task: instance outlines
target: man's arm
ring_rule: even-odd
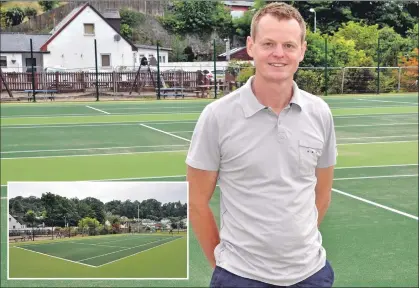
[[[187,166],[187,179],[189,186],[189,218],[194,232],[200,244],[205,255],[208,259],[212,267],[215,268],[216,264],[214,253],[215,247],[220,243],[219,233],[214,216],[209,206],[209,202],[214,192],[216,185],[218,173],[217,171],[208,171],[192,168],[191,166]]]
[[[316,173],[317,183],[315,189],[316,201],[316,205],[318,212],[318,227],[319,227],[327,211],[331,201],[331,196],[332,188],[334,173],[334,166],[324,168],[317,168]]]

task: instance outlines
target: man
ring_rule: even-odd
[[[325,215],[330,202],[333,178],[333,170],[336,163],[336,140],[332,115],[328,106],[322,99],[299,89],[293,80],[293,76],[304,56],[306,50],[305,33],[305,23],[297,10],[284,3],[272,3],[259,10],[252,20],[251,35],[247,39],[247,52],[253,58],[256,72],[243,87],[206,106],[199,118],[194,132],[186,161],[190,195],[190,221],[199,242],[214,271],[210,287],[265,287],[282,286],[305,287],[331,287],[334,281],[334,273],[327,259],[318,227]],[[220,233],[217,228],[209,203],[217,181],[220,187]]]

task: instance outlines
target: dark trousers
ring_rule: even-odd
[[[210,288],[233,287],[247,287],[270,288],[281,287],[246,278],[241,277],[234,274],[220,267],[216,266],[211,279]],[[293,288],[299,288],[332,287],[334,280],[334,272],[329,262],[327,261],[325,266],[320,270],[316,273],[304,280],[288,287]]]

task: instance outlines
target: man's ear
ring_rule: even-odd
[[[305,40],[302,44],[301,49],[301,55],[299,61],[299,62],[303,61],[306,51],[307,47],[307,43]]]
[[[252,39],[251,36],[249,36],[247,37],[246,46],[248,55],[252,58],[253,58],[252,48],[254,44]]]

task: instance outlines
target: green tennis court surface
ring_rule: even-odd
[[[15,245],[14,248],[17,248],[32,251],[46,255],[55,257],[93,267],[99,267],[121,259],[165,244],[181,237],[177,236],[171,237],[164,236],[158,237],[154,236],[134,235],[126,235],[118,237],[110,237],[90,238],[85,240],[75,239],[71,241],[65,241],[44,243],[23,245]]]
[[[335,121],[339,153],[331,205],[321,227],[323,243],[336,274],[335,287],[409,287],[418,286],[418,100],[417,95],[366,96],[324,97],[332,109]],[[1,146],[1,184],[5,185],[8,181],[79,180],[150,181],[185,181],[185,158],[194,126],[200,112],[210,100],[184,101],[166,101],[139,102],[58,103],[37,103],[2,105]],[[6,280],[7,258],[6,203],[7,187],[3,186],[1,191],[2,199],[1,237],[2,247],[2,286],[74,286],[87,286],[208,287],[212,272],[190,227],[189,280],[158,280],[136,281],[124,280],[92,281],[35,281]],[[134,266],[136,257],[152,252],[154,249],[106,265],[84,261],[83,263],[102,267],[91,267],[12,247],[10,251],[10,262],[17,261],[15,266],[10,266],[10,272],[14,275],[46,278],[75,277],[111,278],[128,276],[116,265],[128,260]],[[210,204],[218,223],[220,191],[217,187]],[[24,252],[36,256],[37,270],[19,258]],[[148,261],[164,263],[166,255],[160,258],[150,257]],[[156,249],[164,249],[182,240],[175,240]],[[68,265],[82,266],[63,272]],[[54,265],[49,265],[47,261],[54,261]]]

